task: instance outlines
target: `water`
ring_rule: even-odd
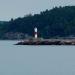
[[[0,41],[0,75],[75,75],[75,46],[20,46],[12,45],[18,42],[16,41]]]

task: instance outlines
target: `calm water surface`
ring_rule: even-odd
[[[0,41],[0,75],[75,75],[75,46],[20,46],[12,45],[18,42],[16,41]]]

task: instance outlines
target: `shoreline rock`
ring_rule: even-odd
[[[71,40],[73,39],[45,39],[41,40],[27,40],[29,41],[25,40],[21,42],[19,42],[15,45],[75,45],[75,39]]]

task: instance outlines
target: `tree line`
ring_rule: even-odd
[[[13,34],[18,32],[19,33],[28,34],[26,35],[33,36],[34,34],[34,27],[37,27],[38,29],[38,33],[39,37],[47,38],[58,37],[66,37],[75,36],[75,6],[67,6],[61,7],[61,6],[59,7],[55,7],[52,9],[48,10],[48,9],[44,11],[40,12],[40,14],[33,14],[35,15],[30,14],[23,17],[20,17],[16,19],[11,19],[11,20],[7,22],[3,21],[2,23],[0,20],[0,38],[4,38],[6,33],[12,32]]]

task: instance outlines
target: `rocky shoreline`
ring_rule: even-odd
[[[75,45],[75,39],[46,39],[40,40],[35,39],[31,40],[24,40],[17,43],[16,45]]]

